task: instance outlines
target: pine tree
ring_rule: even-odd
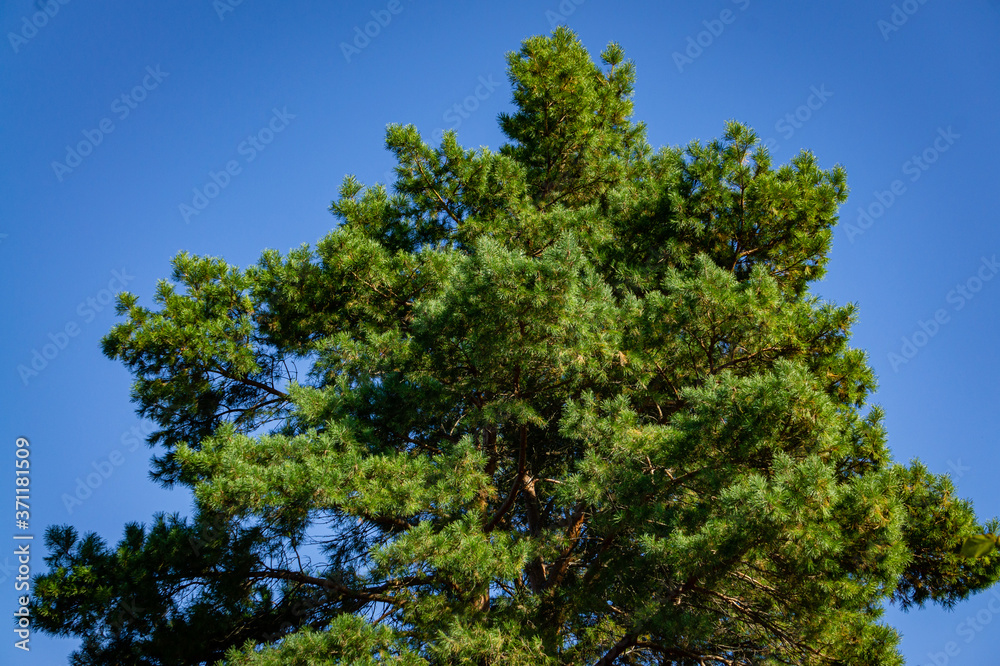
[[[982,525],[945,476],[891,460],[866,353],[847,345],[857,309],[820,301],[808,288],[824,271],[838,209],[848,196],[843,168],[821,169],[808,151],[777,168],[752,129],[731,121],[720,140],[653,151],[632,115],[634,67],[612,43],[595,64],[574,34],[561,27],[548,37],[532,37],[507,58],[515,111],[498,119],[509,142],[497,152],[464,150],[450,131],[438,147],[428,146],[413,126],[389,126],[385,143],[398,162],[392,189],[347,178],[331,208],[340,224],[313,248],[265,252],[257,265],[239,269],[220,259],[180,254],[150,309],[124,293],[103,351],[132,371],[138,413],[155,422],[153,475],[162,483],[192,490],[199,509],[193,518],[158,514],[150,525],[130,524],[116,547],[66,526],[48,529],[49,570],[36,581],[35,619],[45,632],[84,637],[75,664],[524,664],[801,664],[902,665],[896,631],[880,622],[883,605],[953,604],[1000,578],[1000,557],[963,558],[958,551],[967,537],[998,530],[996,520]]]

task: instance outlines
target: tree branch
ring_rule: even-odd
[[[505,500],[494,516],[484,528],[484,533],[489,533],[494,529],[501,519],[509,510],[513,504],[522,487],[522,481],[526,463],[526,437],[522,437],[520,446],[518,468],[515,474],[514,482]]]
[[[619,656],[636,643],[638,638],[638,633],[633,632],[625,635],[597,662],[593,666],[611,666]]]

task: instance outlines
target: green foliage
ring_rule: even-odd
[[[807,288],[822,276],[846,183],[841,167],[823,170],[806,151],[777,169],[753,130],[731,121],[718,141],[653,151],[631,116],[634,67],[612,43],[597,66],[572,32],[560,27],[551,37],[531,37],[508,59],[515,111],[499,118],[509,142],[497,151],[466,151],[449,132],[437,148],[425,144],[414,127],[389,126],[385,141],[398,163],[392,191],[347,177],[331,210],[340,224],[316,245],[283,254],[270,250],[248,269],[182,253],[150,310],[125,293],[103,350],[134,373],[137,410],[155,422],[156,478],[191,489],[199,511],[192,522],[159,515],[150,528],[132,524],[114,551],[92,534],[81,539],[70,526],[49,529],[49,571],[37,579],[36,619],[44,631],[86,637],[75,664],[231,664],[901,664],[896,632],[880,623],[883,603],[951,605],[1000,578],[1000,557],[963,558],[962,543],[979,543],[998,523],[981,524],[944,476],[891,460],[866,355],[847,344],[857,308],[821,302]]]
[[[969,537],[963,542],[960,552],[962,556],[975,558],[982,557],[990,553],[996,548],[1000,548],[1000,537],[992,534],[982,534]]]

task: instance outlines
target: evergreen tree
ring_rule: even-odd
[[[178,255],[150,310],[125,293],[103,351],[132,371],[138,413],[156,423],[154,476],[193,491],[199,511],[190,519],[158,514],[151,525],[130,524],[116,547],[65,526],[47,532],[49,570],[36,581],[35,619],[45,632],[84,637],[75,664],[524,664],[901,665],[897,632],[880,622],[883,605],[953,604],[1000,578],[1000,557],[964,558],[958,551],[968,537],[998,530],[996,520],[982,525],[945,476],[891,460],[879,407],[868,402],[876,381],[863,352],[847,345],[856,308],[822,302],[808,288],[823,275],[838,209],[848,195],[842,168],[823,170],[808,151],[777,168],[753,130],[730,121],[721,140],[653,151],[631,116],[634,67],[612,43],[596,65],[572,32],[560,27],[549,37],[531,37],[508,60],[515,112],[499,118],[509,142],[497,152],[464,150],[449,131],[438,147],[427,146],[413,126],[389,126],[386,143],[398,161],[392,189],[347,178],[331,208],[340,224],[313,248],[264,253],[258,264],[241,270],[218,258]]]

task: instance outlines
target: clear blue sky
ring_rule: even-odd
[[[0,521],[0,615],[15,611],[13,533],[34,534],[32,572],[42,571],[44,527],[64,522],[116,541],[126,521],[147,521],[156,510],[189,511],[190,496],[157,488],[147,478],[149,449],[134,445],[129,431],[143,428],[129,401],[130,376],[100,354],[99,341],[116,320],[107,298],[124,285],[148,305],[157,279],[168,276],[170,258],[180,250],[223,257],[242,266],[254,262],[264,248],[288,249],[318,240],[335,222],[326,210],[348,172],[368,183],[383,179],[393,163],[382,145],[387,122],[414,123],[426,136],[453,127],[466,147],[500,146],[496,115],[511,107],[503,57],[529,35],[550,32],[556,20],[572,27],[595,56],[610,41],[619,41],[637,65],[636,118],[645,121],[654,147],[715,138],[730,117],[748,123],[772,141],[776,161],[785,162],[801,148],[813,150],[822,166],[845,165],[851,192],[837,229],[827,279],[814,288],[823,298],[861,306],[853,344],[870,352],[894,454],[902,462],[919,456],[935,472],[952,472],[961,495],[973,499],[981,517],[1000,514],[998,303],[1000,299],[997,187],[1000,1],[996,0],[851,0],[799,3],[738,0],[680,3],[580,0],[446,4],[408,0],[343,3],[186,0],[167,3],[51,1],[50,16],[37,15],[34,0],[5,0],[0,7],[0,135],[3,194],[0,198],[0,263],[3,280],[1,475],[13,497],[16,436],[31,440],[31,523],[28,532],[15,531],[11,509]],[[976,596],[950,613],[935,607],[886,617],[902,630],[908,664],[954,663],[995,663],[1000,645],[1000,592]],[[0,662],[62,664],[76,642],[34,634],[30,657],[12,647],[13,633],[0,631]],[[103,469],[112,472],[78,504],[66,505],[82,479]]]

